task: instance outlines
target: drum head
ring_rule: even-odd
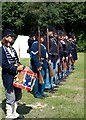
[[[31,71],[22,70],[21,72],[17,74],[14,80],[13,86],[14,84],[14,86],[19,88],[29,90],[27,91],[32,91],[33,87],[35,83],[35,81],[37,78],[37,74]]]

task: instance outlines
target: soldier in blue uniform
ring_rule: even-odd
[[[38,41],[34,42],[31,47],[30,57],[31,59],[31,64],[33,72],[36,72],[38,75],[40,70],[41,71],[44,82],[43,84],[39,84],[39,80],[36,80],[34,87],[34,97],[39,98],[43,98],[48,96],[45,94],[44,93],[46,78],[46,71],[48,68],[48,64],[46,58],[47,60],[46,55],[47,53],[46,48],[43,44],[42,44],[44,40],[44,35],[41,31],[40,36],[40,43],[41,41],[40,48],[40,52],[41,56],[39,61],[38,56]]]
[[[46,70],[46,76],[45,89],[46,92],[52,92],[51,89],[51,80],[49,72],[49,68],[47,69]],[[50,33],[46,33],[44,37],[44,40],[43,45],[45,45],[47,52],[48,53],[48,45],[47,38],[48,40],[47,35]],[[49,59],[47,56],[47,61],[48,63]],[[50,56],[48,54],[46,55]]]
[[[30,49],[32,45],[33,42],[37,41],[36,34],[36,33],[37,32],[33,31],[32,30],[30,38],[28,40],[28,47],[29,47],[27,51],[27,53],[30,53]]]
[[[72,61],[73,61],[71,66],[72,68],[73,71],[75,69],[75,65],[74,65],[76,60],[78,59],[77,54],[76,41],[76,39],[74,33],[69,33],[69,39],[71,43],[71,49]]]
[[[50,78],[51,80],[51,89],[54,90],[54,87],[57,87],[56,84],[55,80],[56,82],[57,80],[57,75],[56,77],[58,69],[57,63],[58,57],[59,56],[58,53],[58,38],[57,40],[56,35],[55,37],[53,31],[54,33],[53,29],[52,32],[50,28],[49,30],[51,33],[49,37],[49,62],[51,65],[52,69],[54,73],[54,76]]]
[[[64,62],[65,62],[67,67],[64,72],[64,76],[67,76],[69,73],[69,69],[68,56],[68,51],[69,45],[68,47],[67,37],[65,33],[62,41],[62,43],[61,41],[63,48],[63,52]]]
[[[58,47],[59,55],[59,59],[58,66],[60,63],[60,67],[58,67],[58,73],[59,71],[58,75],[58,79],[57,83],[60,84],[60,83],[63,78],[63,72],[62,67],[63,53],[63,51],[64,53],[62,44],[63,40],[63,31],[59,30],[58,33]],[[59,70],[60,69],[62,70]]]
[[[67,39],[65,40],[67,40],[68,50],[68,61],[69,67],[67,71],[68,76],[71,72],[71,68],[70,57],[72,56],[71,52],[72,54],[71,50],[72,51],[71,43],[68,37],[67,35]]]
[[[24,67],[23,65],[16,65],[16,63],[20,64],[17,54],[15,50],[12,46],[12,45],[15,35],[11,30],[7,29],[8,30],[5,30],[2,37],[3,37],[2,40],[2,46],[0,48],[0,64],[2,68],[2,76],[3,84],[5,88],[6,102],[6,117],[7,119],[18,118],[24,118],[24,116],[20,115],[16,112],[17,106],[17,101],[21,99],[22,95],[22,92],[20,88],[17,88],[13,86],[13,83],[15,75],[19,72],[17,71],[21,71]]]

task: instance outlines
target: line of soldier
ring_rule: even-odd
[[[28,41],[28,45],[29,47],[28,52],[30,55],[30,66],[33,72],[37,73],[39,80],[36,80],[33,91],[34,97],[39,98],[49,97],[48,96],[45,92],[49,92],[54,93],[56,89],[54,88],[58,87],[62,80],[63,82],[67,76],[75,69],[75,62],[77,59],[77,58],[76,39],[74,34],[73,33],[69,33],[68,35],[64,32],[60,30],[58,30],[58,31],[52,28],[47,28],[45,35],[43,32],[38,31],[38,36],[36,33],[32,32],[32,34],[29,40]]]

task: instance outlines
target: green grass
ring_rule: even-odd
[[[23,65],[29,66],[30,64],[30,59],[26,58],[21,58],[20,61]]]
[[[24,114],[25,118],[58,118],[84,118],[84,54],[82,53],[78,53],[78,60],[76,62],[76,69],[70,74],[66,80],[66,82],[62,82],[63,84],[64,85],[60,85],[56,92],[52,94],[53,93],[48,93],[49,97],[44,99],[40,99],[34,98],[33,94],[30,93],[25,90],[23,90],[22,99],[18,102],[20,103],[18,108],[18,112]],[[1,81],[0,84],[0,106],[1,106],[2,106],[2,102],[5,98],[4,91],[4,89]],[[30,104],[34,104],[38,103],[39,102],[44,105],[47,105],[43,108],[33,108],[29,107]],[[21,59],[21,63],[22,63],[29,66],[30,60],[28,59]],[[4,112],[1,107],[0,107],[0,116],[4,117]]]

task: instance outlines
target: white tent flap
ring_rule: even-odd
[[[29,52],[28,54],[27,52],[28,46],[28,42],[29,36],[18,35],[17,39],[16,39],[14,44],[13,45],[13,46],[15,49],[20,59],[21,58],[30,58]]]

